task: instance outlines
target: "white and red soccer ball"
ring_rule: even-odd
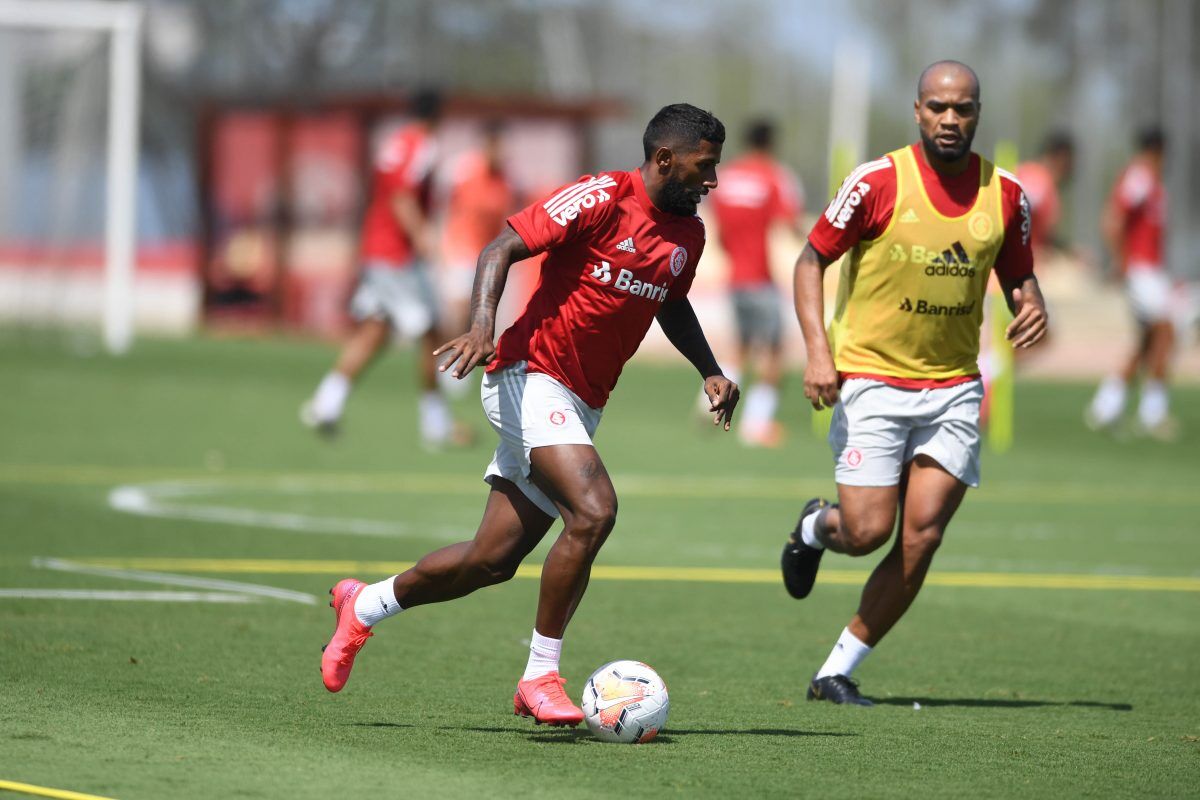
[[[652,668],[642,662],[623,660],[608,663],[597,669],[585,683],[581,705],[586,725],[593,735],[605,742],[622,743],[643,743],[652,740],[666,724],[669,708],[668,690],[664,682]]]

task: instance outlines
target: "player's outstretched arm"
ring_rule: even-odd
[[[714,412],[714,425],[723,425],[725,431],[730,431],[734,411],[740,399],[740,390],[737,384],[725,377],[713,354],[689,300],[685,299],[664,303],[657,315],[657,319],[668,340],[692,363],[704,380],[704,390],[710,402],[710,411]]]
[[[811,244],[807,243],[797,260],[794,270],[794,304],[805,342],[807,357],[804,379],[804,394],[815,409],[834,406],[838,398],[838,376],[824,327],[824,305],[823,282],[824,271],[831,262],[819,254]]]
[[[511,227],[506,227],[481,253],[478,259],[471,300],[471,326],[468,331],[443,344],[432,353],[436,357],[447,353],[450,357],[438,367],[442,373],[453,368],[454,377],[461,379],[479,364],[488,364],[495,354],[495,322],[496,312],[511,265],[529,257],[531,253],[519,235]]]
[[[1015,317],[1006,330],[1006,337],[1014,348],[1030,348],[1045,337],[1048,327],[1048,318],[1043,297],[1035,276],[1030,275],[1023,279],[1011,281],[1003,280],[1002,285],[1006,294],[1006,301]]]

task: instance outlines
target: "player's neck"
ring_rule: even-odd
[[[659,177],[654,164],[647,162],[642,165],[639,170],[646,196],[657,211],[667,212],[663,211],[663,184],[658,181]]]
[[[969,150],[959,159],[952,161],[944,161],[929,153],[925,143],[921,142],[918,148],[921,157],[929,167],[939,174],[949,176],[956,176],[961,174],[969,167],[971,154]]]

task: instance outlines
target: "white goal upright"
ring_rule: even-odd
[[[0,274],[5,297],[0,299],[4,316],[18,321],[78,324],[100,319],[106,350],[116,354],[127,352],[133,339],[133,289],[137,239],[136,200],[140,91],[140,54],[143,11],[139,3],[92,0],[0,0],[0,257],[9,262]],[[94,244],[102,258],[101,291],[78,291],[64,275],[74,272]],[[103,182],[102,199],[88,196]],[[57,258],[57,266],[47,267],[47,254]]]

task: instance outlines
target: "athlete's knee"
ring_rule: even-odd
[[[506,582],[514,577],[521,560],[514,555],[504,552],[484,552],[473,548],[468,555],[468,568],[481,586],[493,585]]]
[[[617,506],[616,497],[611,498],[593,498],[578,505],[573,511],[569,525],[564,532],[573,539],[596,552],[614,527],[617,515]]]
[[[857,519],[852,519],[843,513],[840,525],[842,535],[843,551],[846,555],[857,556],[866,555],[878,549],[890,539],[894,526],[894,519],[881,515]]]
[[[935,522],[927,525],[920,525],[906,528],[903,535],[905,549],[918,558],[927,558],[932,557],[939,547],[943,539],[943,528]]]

